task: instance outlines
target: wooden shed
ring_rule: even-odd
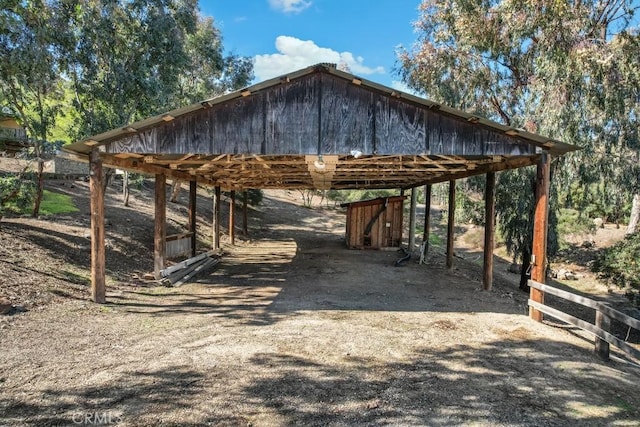
[[[402,242],[403,216],[403,203],[406,196],[396,196],[355,202],[341,205],[347,208],[346,231],[346,242],[348,247],[354,249],[378,249],[386,247],[400,247]]]

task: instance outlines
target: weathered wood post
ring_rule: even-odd
[[[221,209],[221,190],[219,186],[216,186],[214,191],[213,206],[213,249],[216,250],[220,249],[220,239],[221,221],[221,217],[220,213]]]
[[[156,279],[161,279],[161,273],[159,272],[165,268],[166,260],[166,174],[155,174],[155,213],[154,236],[154,274]]]
[[[535,205],[532,250],[532,262],[531,279],[540,283],[546,283],[546,258],[547,244],[548,222],[549,198],[551,157],[548,153],[543,153],[537,166],[537,170],[535,194]],[[530,299],[543,305],[544,301],[544,292],[530,287]],[[530,306],[530,317],[534,320],[539,321],[543,321],[543,313]]]
[[[409,238],[408,243],[409,253],[413,253],[415,246],[416,219],[416,215],[417,193],[415,187],[411,188],[410,206],[409,229]]]
[[[230,244],[235,246],[235,207],[236,195],[234,190],[230,191],[229,212],[229,230]]]
[[[197,211],[197,180],[191,180],[189,190],[189,232],[192,233],[191,242],[191,255],[192,257],[196,255],[196,245],[197,241],[196,236],[196,229],[197,219],[196,215]]]
[[[600,358],[604,360],[609,360],[610,356],[610,346],[607,341],[596,336],[595,341],[595,351]],[[595,326],[601,329],[606,332],[610,332],[610,317],[605,314],[600,310],[596,310]]]
[[[447,236],[446,268],[451,269],[453,265],[454,243],[455,212],[455,206],[456,184],[455,180],[451,180],[449,183],[448,213]]]
[[[424,246],[424,250],[423,254],[426,256],[428,252],[429,247],[430,227],[430,215],[431,203],[432,185],[428,183],[425,187],[425,208],[424,225],[423,238]]]
[[[483,276],[483,289],[489,291],[492,289],[493,275],[493,256],[495,229],[495,184],[496,180],[494,171],[486,174],[485,195],[485,224],[484,247]]]
[[[243,194],[243,232],[245,236],[248,236],[248,191],[244,189]]]
[[[104,197],[103,176],[102,161],[98,149],[94,148],[91,152],[89,157],[90,163],[90,179],[91,239],[91,300],[97,303],[106,303],[106,298],[105,273],[106,269],[105,264],[105,238],[104,215]]]

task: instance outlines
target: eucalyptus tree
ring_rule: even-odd
[[[587,186],[595,182],[606,182],[611,177],[595,166],[609,163],[612,169],[621,170],[627,166],[607,155],[614,130],[621,121],[613,122],[605,108],[597,103],[606,73],[602,67],[596,67],[585,53],[596,54],[593,58],[605,58],[617,66],[629,59],[625,54],[610,56],[615,47],[614,41],[629,34],[638,6],[634,0],[592,0],[558,1],[529,0],[481,1],[457,0],[424,0],[420,6],[416,29],[419,37],[414,47],[399,52],[400,74],[410,87],[432,98],[459,108],[489,117],[508,125],[548,135],[564,141],[585,147],[582,153],[554,162],[555,182],[566,184],[577,180]],[[501,191],[499,187],[519,185],[526,181],[525,188],[533,185],[533,172],[524,168],[499,174],[497,197],[498,220],[514,256],[524,257],[523,274],[527,267],[528,250],[531,242],[531,228],[523,226],[508,209],[528,218],[531,213],[533,191]],[[636,115],[628,109],[632,101],[632,95],[624,107],[618,108],[619,116],[628,121]],[[620,90],[604,99],[619,99]],[[629,70],[622,66],[621,76]],[[628,190],[628,186],[616,186]]]
[[[59,102],[62,96],[59,60],[61,53],[60,35],[65,28],[54,8],[43,0],[22,1],[16,0],[8,0],[0,11],[0,95],[18,115],[22,124],[28,131],[34,150],[33,154],[37,161],[37,182],[33,208],[33,217],[38,215],[43,192],[43,175],[44,155],[52,147],[49,143],[49,135],[54,125],[60,106]]]

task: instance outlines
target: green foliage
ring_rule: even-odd
[[[363,200],[367,200],[382,197],[390,197],[399,195],[399,190],[372,189],[367,190],[329,190],[326,197],[330,200],[341,203],[349,203]]]
[[[79,137],[98,133],[150,115],[242,87],[252,79],[252,62],[246,58],[224,55],[221,36],[212,19],[199,16],[196,1],[158,0],[139,2],[95,0],[87,2],[75,1],[76,7],[65,9],[68,26],[74,30],[66,33],[64,60],[75,96],[74,101],[79,117],[74,133]]]
[[[627,290],[627,295],[636,305],[640,306],[640,233],[636,233],[626,237],[625,239],[610,247],[603,250],[592,266],[592,270],[597,273],[599,278],[604,280],[609,284]]]
[[[631,194],[640,190],[640,141],[638,134],[640,87],[640,35],[632,27],[638,8],[634,0],[563,2],[545,2],[543,6],[529,2],[506,1],[472,2],[461,0],[423,0],[419,8],[419,16],[415,25],[419,39],[412,50],[400,50],[401,76],[410,87],[434,100],[517,127],[544,134],[586,148],[578,153],[559,159],[553,193],[577,183],[586,193],[580,202],[594,197],[609,217],[621,218],[620,209],[628,203]],[[507,172],[499,181],[497,209],[499,224],[511,254],[529,249],[531,236],[532,189],[530,172]],[[555,210],[550,210],[549,251],[557,247],[556,231],[553,226]]]
[[[507,251],[514,257],[515,262],[524,251],[530,251],[533,232],[532,215],[533,217],[534,202],[533,198],[535,186],[535,172],[531,167],[502,172],[497,175],[496,196],[496,209],[499,214],[497,223],[499,232],[504,240]],[[515,193],[521,197],[514,197]]]
[[[249,189],[248,191],[247,189],[247,194],[248,202],[250,205],[257,206],[262,202],[264,195],[263,191],[259,189]]]
[[[35,192],[35,185],[33,181],[17,175],[12,175],[8,176],[0,176],[0,219],[7,210],[15,212],[19,212],[24,210],[31,206]]]
[[[456,212],[455,214],[458,221],[478,225],[484,225],[485,204],[483,199],[475,200],[469,195],[472,194],[465,191],[456,191]]]
[[[560,208],[558,218],[558,231],[559,235],[564,236],[571,234],[582,234],[595,232],[595,225],[593,221],[589,216],[583,215],[578,210],[566,208]]]
[[[46,190],[44,190],[40,213],[44,215],[51,215],[71,213],[78,212],[79,210],[73,201],[71,197],[65,194],[53,192]]]
[[[8,0],[0,12],[0,98],[17,112],[33,140],[61,139],[66,142],[104,131],[153,114],[240,88],[248,84],[253,76],[253,62],[248,58],[224,54],[221,35],[211,18],[200,16],[196,0],[111,1],[107,0],[39,0],[27,2]]]

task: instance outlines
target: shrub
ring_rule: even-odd
[[[636,233],[626,237],[625,239],[610,247],[603,250],[597,258],[592,266],[592,270],[598,274],[598,278],[602,279],[609,285],[613,285],[626,290],[626,294],[636,305],[640,306],[640,233]]]
[[[11,175],[9,176],[0,177],[0,220],[7,210],[18,212],[28,208],[33,202],[33,198],[35,194],[35,184],[33,180],[25,179],[18,175]]]

